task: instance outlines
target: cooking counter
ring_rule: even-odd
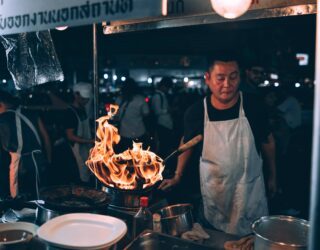
[[[234,240],[238,240],[239,237],[221,232],[205,229],[205,230],[210,236],[210,238],[200,243],[198,242],[190,241],[182,239],[165,234],[157,233],[150,230],[145,231],[138,237],[127,246],[126,245],[125,250],[151,250],[149,249],[156,250],[164,250],[162,249],[169,250],[177,250],[181,249],[186,250],[210,250],[208,249],[217,250],[223,250],[225,241]]]
[[[180,240],[180,242],[178,238],[167,235],[161,234],[165,237],[155,239],[154,235],[158,235],[150,230],[149,233],[153,233],[152,237],[154,237],[152,243],[149,236],[149,243],[154,245],[149,245],[144,243],[144,247],[138,247],[141,242],[134,241],[130,242],[128,238],[124,237],[117,245],[112,247],[111,250],[118,250],[123,249],[127,246],[126,250],[142,250],[149,249],[156,250],[160,247],[162,247],[158,249],[165,250],[171,250],[170,246],[175,248],[173,249],[178,250],[177,245],[183,244],[183,250],[195,250],[199,249],[204,250],[208,249],[219,250],[224,250],[223,246],[225,241],[230,240],[237,240],[238,238],[237,236],[231,235],[225,233],[212,230],[204,229],[210,235],[209,239],[204,241],[203,243],[198,245],[198,249],[192,241]],[[61,248],[50,246],[41,240],[36,236],[29,244],[28,248],[25,250],[61,250]],[[155,247],[155,244],[158,244],[157,247]],[[144,232],[148,233],[148,231]]]
[[[219,249],[224,249],[223,244],[224,246],[225,241],[233,240],[237,240],[241,238],[240,237],[222,232],[213,230],[205,229],[205,230],[210,236],[210,238],[209,239],[204,241],[203,244],[204,245],[218,250]]]
[[[221,232],[213,230],[205,229],[205,230],[210,236],[210,238],[202,242],[201,246],[205,247],[199,249],[214,249],[216,250],[223,249],[224,242],[228,240],[237,240],[238,238],[237,236],[231,235]],[[41,240],[37,237],[34,237],[25,249],[26,250],[61,250],[61,248],[50,246],[45,242]],[[131,237],[130,230],[121,241],[117,243],[117,245],[110,249],[123,249],[134,241]],[[122,215],[123,212],[118,215],[119,211],[113,215],[110,211],[113,209],[107,209],[106,214],[123,219],[127,224],[129,231],[130,229],[131,217],[135,214],[134,212],[132,216],[128,210],[126,213],[128,218],[126,218]],[[166,237],[171,240],[166,241],[173,244],[177,241],[179,242],[184,241],[183,245],[189,243],[192,245],[192,241],[188,241],[182,240],[178,238],[163,234]],[[157,204],[158,205],[162,206],[166,204],[162,199],[154,204],[158,208]],[[171,249],[169,244],[165,247],[159,248],[162,250],[167,250]],[[29,218],[29,220],[25,220],[23,221],[34,223],[35,219]],[[132,248],[135,249],[139,249],[143,250],[147,248]],[[194,249],[192,248],[184,248],[185,250],[190,249]],[[157,244],[156,240],[152,244]],[[150,249],[155,250],[157,249],[152,248]],[[174,249],[179,249],[178,247]],[[130,248],[127,249],[131,250]]]

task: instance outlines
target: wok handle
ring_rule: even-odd
[[[178,149],[173,152],[168,156],[164,159],[163,164],[164,164],[172,157],[176,155],[184,152],[197,144],[201,141],[202,141],[203,137],[202,135],[197,135],[199,136],[196,136],[187,142],[181,145]]]
[[[201,140],[202,142],[203,137],[202,135],[198,135],[196,136],[184,144],[182,145],[178,148],[178,152],[181,153],[185,151],[199,143]]]

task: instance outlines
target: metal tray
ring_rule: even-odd
[[[210,250],[214,250],[215,248],[210,247],[199,244],[189,241],[168,235],[164,234],[157,233],[152,231],[145,231],[141,234],[133,241],[126,247],[125,246],[124,250]]]

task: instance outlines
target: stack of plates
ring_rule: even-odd
[[[110,247],[118,242],[127,232],[127,226],[123,221],[114,217],[85,213],[73,213],[59,216],[43,224],[38,230],[38,236],[43,240],[52,245],[59,247],[70,249],[98,249]]]

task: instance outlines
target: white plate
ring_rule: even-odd
[[[123,221],[114,217],[108,216],[85,213],[74,213],[60,216],[48,221],[39,228],[37,232],[39,237],[50,244],[69,249],[94,249],[111,246],[120,240],[127,232],[127,226]]]

